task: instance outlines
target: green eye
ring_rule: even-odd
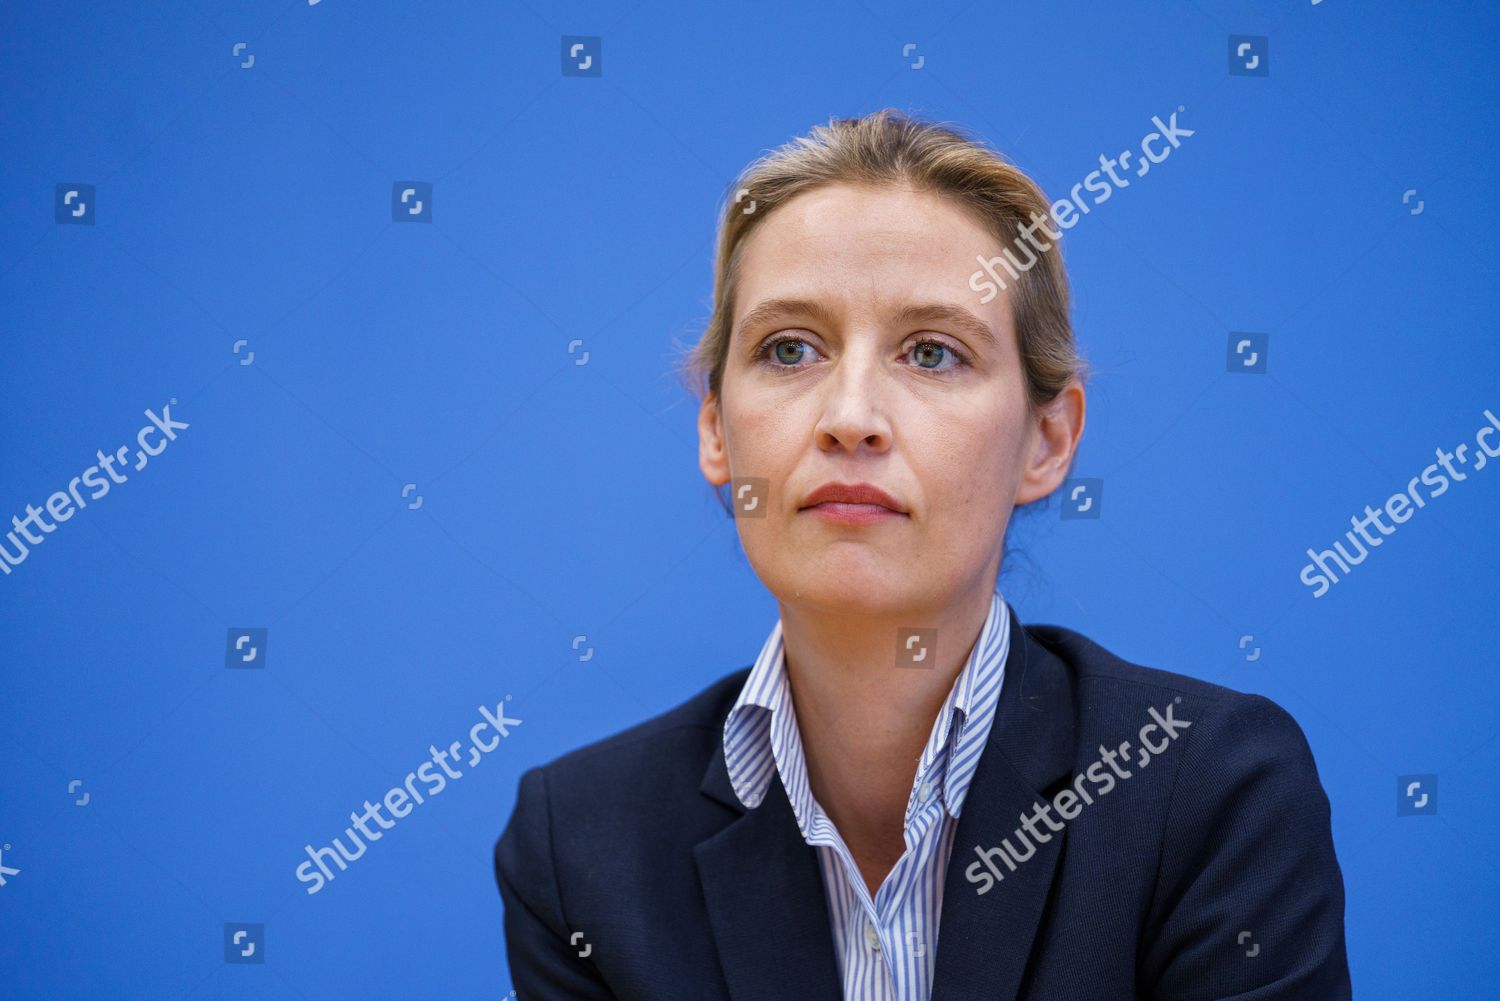
[[[755,360],[774,368],[804,367],[797,364],[804,358],[811,346],[806,340],[793,336],[781,336],[768,341],[760,347],[755,356]],[[774,357],[774,361],[768,361],[769,357]]]
[[[916,367],[931,371],[945,372],[968,365],[968,361],[957,349],[943,342],[929,339],[917,342],[911,350],[918,359]],[[947,366],[941,366],[941,362],[947,358],[951,358],[954,364]],[[932,359],[936,362],[930,365],[923,363],[923,358]]]
[[[806,347],[806,343],[798,340],[790,339],[777,342],[774,346],[774,352],[778,361],[791,365],[795,364],[802,356]]]
[[[943,357],[941,353],[947,350],[945,346],[934,342],[928,341],[920,343],[914,347],[919,367],[930,368],[937,368],[941,362]],[[930,365],[924,364],[923,357],[934,359],[934,364]]]
[[[786,369],[805,366],[799,364],[809,358],[809,352],[815,351],[810,343],[802,338],[790,335],[782,335],[766,341],[756,352],[753,360],[774,369]],[[914,367],[933,372],[945,373],[970,365],[968,359],[961,351],[945,342],[927,339],[915,343],[906,353],[916,357]],[[944,366],[943,361],[952,361]]]

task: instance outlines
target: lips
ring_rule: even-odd
[[[806,497],[802,504],[802,509],[826,503],[841,504],[874,505],[897,513],[906,514],[906,509],[893,497],[873,484],[865,483],[849,484],[830,482],[819,487]]]

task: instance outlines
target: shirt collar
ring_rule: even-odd
[[[803,753],[785,668],[782,623],[778,617],[724,723],[724,752],[729,778],[742,804],[751,809],[763,802],[773,770],[779,773],[805,839],[821,813],[810,792]],[[908,822],[920,803],[923,784],[938,791],[950,815],[959,816],[974,771],[993,722],[1010,642],[1010,617],[1005,599],[997,592],[993,594],[989,612],[965,664],[945,698],[919,760],[907,813]]]

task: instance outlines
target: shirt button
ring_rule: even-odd
[[[930,796],[932,792],[932,788],[930,784],[927,780],[923,780],[918,787],[918,792],[919,800],[925,802]]]
[[[879,951],[880,947],[880,941],[875,929],[867,920],[864,925],[865,937],[867,943],[872,950]]]

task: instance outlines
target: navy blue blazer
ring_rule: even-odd
[[[1022,625],[1011,610],[1012,640],[996,717],[959,819],[944,885],[931,1001],[1126,1001],[1338,1001],[1352,996],[1345,948],[1343,884],[1331,836],[1329,805],[1303,732],[1285,709],[1263,697],[1127,662],[1074,631],[1057,625]],[[657,717],[523,772],[513,813],[493,850],[511,975],[519,1001],[612,998],[627,1001],[840,1001],[840,982],[816,851],[803,840],[779,780],[754,810],[740,804],[728,779],[722,745],[722,724],[750,669],[746,666]],[[1013,870],[991,851],[987,868],[980,853],[1015,837],[1021,818],[1099,765],[1103,751],[1131,741],[1170,705],[1170,718],[1188,724],[1169,745],[1159,731],[1142,741],[1164,748],[1141,769],[1132,750],[1117,760],[1131,775],[1086,806]]]

